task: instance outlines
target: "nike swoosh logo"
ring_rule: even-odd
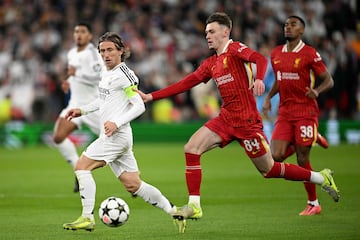
[[[257,154],[260,150],[256,150],[258,151],[252,151],[253,156],[254,155]]]
[[[328,176],[326,176],[326,177],[328,181],[330,186],[332,186],[332,180],[331,182]]]

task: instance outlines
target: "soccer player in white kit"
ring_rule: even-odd
[[[79,182],[82,207],[82,213],[80,217],[73,222],[64,224],[63,227],[68,230],[75,230],[82,229],[90,231],[94,230],[95,226],[94,215],[93,216],[95,201],[96,185],[92,175],[92,170],[104,166],[109,165],[115,175],[129,192],[133,195],[143,198],[146,202],[163,210],[167,213],[171,215],[176,212],[176,207],[155,187],[141,180],[139,174],[137,163],[132,150],[133,142],[132,129],[130,125],[131,121],[141,115],[145,110],[145,106],[139,94],[134,91],[137,87],[139,80],[132,70],[128,68],[124,61],[129,53],[118,33],[108,32],[99,38],[98,48],[106,66],[106,70],[102,74],[102,78],[99,84],[99,96],[97,100],[87,105],[77,108],[69,110],[65,117],[70,120],[76,117],[89,114],[94,111],[99,110],[100,116],[100,134],[98,138],[88,146],[75,165],[75,173]]]
[[[67,57],[68,64],[67,79],[62,82],[62,87],[65,92],[70,92],[70,99],[68,105],[59,115],[54,127],[53,140],[57,148],[65,159],[74,167],[79,157],[77,150],[73,142],[69,139],[69,135],[84,124],[88,126],[93,133],[97,135],[99,134],[99,116],[98,111],[85,116],[67,121],[65,116],[69,109],[75,108],[86,104],[95,100],[98,96],[98,86],[101,76],[101,70],[104,66],[103,62],[95,46],[91,42],[92,39],[91,28],[87,23],[80,23],[75,26],[73,35],[76,46],[74,47],[68,52]],[[75,179],[74,193],[79,191],[77,179]]]

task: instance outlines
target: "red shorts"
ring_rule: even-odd
[[[293,143],[298,145],[307,146],[311,146],[315,144],[317,132],[318,124],[318,117],[300,119],[296,120],[290,120],[283,116],[279,116],[275,124],[274,129],[272,135],[272,140],[282,140]]]
[[[233,127],[228,124],[221,116],[217,116],[216,118],[212,119],[205,123],[205,126],[220,136],[223,139],[220,145],[221,149],[236,139],[244,149],[247,155],[251,158],[256,158],[262,156],[270,151],[268,141],[263,131],[263,127],[261,121],[241,127]]]

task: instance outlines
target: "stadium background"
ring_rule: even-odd
[[[97,221],[96,232],[82,232],[64,231],[61,224],[76,216],[79,210],[79,195],[72,192],[74,174],[58,152],[42,143],[49,144],[53,126],[57,114],[65,104],[66,97],[60,92],[59,81],[64,77],[66,53],[73,44],[72,34],[74,24],[81,19],[90,20],[94,30],[94,40],[105,31],[111,30],[121,33],[134,53],[127,63],[140,75],[142,89],[150,91],[177,80],[185,73],[195,68],[208,53],[203,31],[205,16],[214,11],[227,11],[234,20],[233,39],[242,41],[256,49],[263,44],[272,45],[282,42],[282,23],[289,13],[299,14],[307,20],[306,40],[320,51],[335,80],[335,88],[319,99],[321,110],[320,132],[327,134],[334,130],[334,136],[355,144],[360,144],[359,112],[357,95],[359,76],[360,28],[357,28],[359,7],[356,0],[342,1],[288,1],[276,0],[250,1],[138,0],[121,1],[37,0],[2,0],[0,4],[0,213],[0,239],[72,239],[155,239],[159,240],[178,239],[201,240],[236,239],[299,240],[312,238],[333,240],[342,239],[360,239],[358,219],[360,215],[359,200],[359,147],[355,145],[341,144],[325,150],[319,147],[312,149],[311,157],[314,169],[321,169],[325,166],[335,170],[336,181],[341,191],[341,201],[335,205],[325,192],[318,191],[323,210],[322,214],[313,218],[302,218],[297,215],[306,198],[302,184],[295,186],[293,182],[278,180],[264,181],[236,142],[225,149],[214,149],[203,156],[202,164],[204,171],[202,188],[204,217],[203,221],[189,222],[186,236],[178,234],[170,219],[165,214],[159,214],[159,210],[148,206],[140,198],[134,199],[117,183],[109,168],[102,168],[93,173],[97,184],[97,208],[100,201],[111,195],[121,196],[127,201],[131,209],[131,217],[126,225],[117,229],[109,228]],[[184,94],[152,106],[148,105],[146,114],[132,124],[135,138],[134,151],[140,165],[142,178],[156,185],[176,204],[183,204],[188,200],[184,173],[183,145],[193,131],[205,121],[218,107],[216,92],[202,86],[195,95],[208,97],[200,109],[196,109],[192,93]],[[85,145],[93,136],[85,128],[70,136],[80,147]],[[288,160],[295,162],[295,156]]]
[[[240,41],[257,50],[263,45],[271,48],[284,42],[282,24],[288,15],[296,14],[304,18],[306,22],[305,41],[319,51],[335,80],[334,88],[319,98],[319,104],[321,111],[319,131],[333,139],[335,145],[337,140],[360,144],[360,77],[359,73],[360,55],[360,31],[359,6],[355,0],[320,0],[306,1],[252,0],[201,1],[183,0],[130,1],[62,0],[4,0],[0,7],[0,144],[10,147],[18,147],[28,144],[49,143],[52,127],[58,113],[66,104],[67,97],[60,90],[60,83],[66,72],[66,54],[73,45],[73,27],[79,21],[87,21],[92,25],[95,45],[98,37],[106,31],[115,31],[121,34],[133,53],[127,63],[140,77],[140,88],[146,92],[161,88],[179,79],[196,68],[201,61],[209,54],[204,36],[204,24],[208,15],[215,11],[225,11],[233,18],[232,39]],[[215,114],[219,104],[216,91],[210,83],[178,96],[147,105],[147,112],[134,123],[134,133],[136,140],[176,140],[185,141],[194,129],[207,119]],[[72,136],[79,145],[86,144],[93,136],[85,128]]]

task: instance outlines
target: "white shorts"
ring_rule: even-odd
[[[83,153],[87,157],[93,160],[103,160],[109,165],[116,177],[118,177],[124,172],[138,172],[138,166],[132,150],[133,142],[132,130],[130,125],[123,127],[111,136],[108,137],[102,133],[95,141],[91,143]]]
[[[100,117],[99,115],[99,111],[96,111],[94,112],[80,117],[74,118],[70,121],[77,125],[78,130],[79,128],[80,130],[83,124],[87,125],[94,134],[98,136],[100,132],[100,126],[99,121]],[[59,116],[60,117],[64,118],[66,114],[70,109],[75,108],[72,106],[68,106],[62,110]]]

